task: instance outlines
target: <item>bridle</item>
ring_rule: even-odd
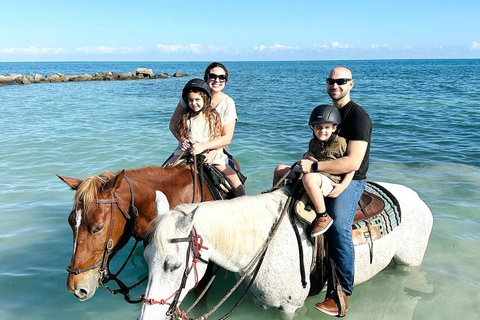
[[[180,318],[188,320],[189,319],[186,315],[186,312],[181,311],[178,307],[178,302],[183,289],[185,289],[186,283],[192,270],[195,272],[195,284],[192,289],[196,288],[200,280],[198,274],[197,263],[200,261],[208,265],[208,261],[202,259],[200,251],[203,249],[208,250],[208,248],[203,245],[203,238],[199,235],[194,227],[193,227],[188,237],[171,239],[170,242],[173,243],[188,242],[188,248],[186,252],[186,261],[181,283],[178,290],[165,299],[156,300],[152,298],[146,298],[145,295],[141,295],[140,300],[151,305],[158,304],[170,306],[166,314],[168,316],[176,316],[175,319]],[[189,262],[190,256],[193,256],[192,261],[189,267]],[[173,297],[173,302],[169,302]]]
[[[126,286],[117,278],[118,274],[122,271],[132,254],[137,244],[140,239],[137,239],[134,234],[133,229],[135,225],[135,221],[138,216],[138,211],[134,204],[134,193],[132,184],[128,177],[122,177],[126,180],[129,186],[131,199],[128,212],[124,211],[120,205],[119,200],[115,192],[113,194],[111,199],[96,199],[95,202],[98,205],[107,204],[105,205],[110,205],[110,227],[108,239],[106,243],[102,258],[91,266],[84,269],[72,269],[70,265],[66,269],[69,274],[77,275],[100,267],[99,271],[100,275],[99,282],[102,286],[111,280],[115,280],[121,288],[120,290],[111,290],[107,287],[113,294],[122,293],[125,295],[125,299],[129,302],[128,291],[125,293],[125,289],[130,289],[137,286],[137,285],[146,280],[146,277],[130,288]],[[118,208],[122,214],[130,228],[130,233],[136,238],[136,242],[130,254],[127,258],[125,262],[117,273],[113,274],[110,272],[108,266],[110,257],[114,248],[113,234],[114,226],[114,205]]]

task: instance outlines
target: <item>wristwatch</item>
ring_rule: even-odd
[[[315,161],[315,163],[314,161],[311,167],[311,171],[313,172],[317,172],[318,170],[318,162]]]

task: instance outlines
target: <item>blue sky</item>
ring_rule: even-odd
[[[358,0],[354,1],[294,0],[189,1],[173,0],[168,1],[138,0],[84,0],[80,1],[38,0],[0,0],[0,61],[6,62],[15,61],[186,61],[315,60],[480,58],[480,0],[474,0]]]

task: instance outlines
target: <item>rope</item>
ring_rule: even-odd
[[[214,279],[215,279],[220,267],[218,265],[217,267],[211,278],[203,290],[197,298],[192,304],[185,312],[185,314],[187,314],[198,304],[209,289],[213,283]]]

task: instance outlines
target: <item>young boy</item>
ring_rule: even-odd
[[[317,160],[311,167],[310,172],[305,173],[302,179],[303,185],[311,200],[315,208],[316,217],[312,223],[312,229],[311,236],[315,237],[324,233],[332,225],[333,219],[327,214],[324,198],[325,196],[336,197],[346,188],[352,179],[354,171],[344,175],[344,176],[318,172],[318,161],[324,161],[333,160],[342,157],[346,152],[347,143],[345,139],[338,136],[338,130],[341,123],[341,116],[339,112],[335,107],[328,105],[319,105],[312,110],[309,121],[309,126],[313,133],[313,137],[309,143],[309,148],[303,157],[304,159],[312,157]],[[274,176],[274,184],[282,177],[290,166],[280,165],[275,169]],[[302,172],[302,160],[298,161],[300,171]]]

